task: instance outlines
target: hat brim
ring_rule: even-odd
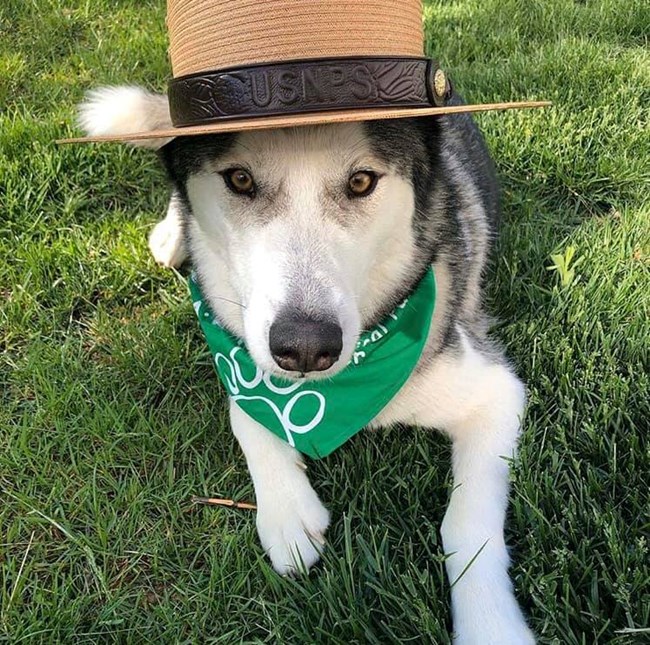
[[[213,122],[202,125],[123,134],[68,138],[57,140],[58,144],[116,142],[133,142],[160,139],[169,139],[184,136],[195,136],[220,133],[273,129],[303,126],[376,120],[408,118],[463,113],[516,109],[546,107],[551,105],[550,101],[515,102],[451,106],[426,108],[362,109],[307,113],[263,117],[241,118]]]

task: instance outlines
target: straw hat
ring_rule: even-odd
[[[168,94],[172,128],[118,136],[99,136],[68,140],[72,142],[135,140],[315,124],[434,115],[547,105],[542,102],[507,103],[472,105],[451,105],[452,89],[446,74],[435,61],[423,57],[424,41],[420,0],[214,0],[167,0],[167,17],[173,78],[169,83]]]

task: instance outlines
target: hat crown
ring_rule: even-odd
[[[222,69],[270,62],[356,56],[391,57],[422,57],[424,47],[421,0],[366,0],[362,3],[346,0],[168,0],[167,19],[170,42],[170,56],[174,77]]]

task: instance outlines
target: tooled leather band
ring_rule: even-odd
[[[435,61],[422,58],[372,58],[360,57],[311,60],[250,66],[185,76],[171,80],[169,84],[169,102],[172,121],[175,127],[195,126],[222,120],[237,118],[282,115],[346,109],[405,108],[444,106],[451,96],[452,91],[448,80]]]

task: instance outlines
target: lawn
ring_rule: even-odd
[[[168,75],[163,0],[2,0],[0,11],[0,642],[150,642],[390,643],[449,642],[449,606],[439,529],[449,491],[449,446],[439,434],[413,429],[361,434],[328,459],[309,465],[313,482],[333,514],[327,558],[310,576],[286,580],[275,575],[260,551],[252,512],[192,505],[192,495],[216,495],[250,501],[254,495],[242,455],[227,427],[224,396],[213,371],[180,274],[156,267],[145,244],[148,230],[164,211],[167,195],[164,174],[151,154],[114,145],[57,147],[52,140],[72,132],[74,106],[88,89],[104,83],[138,82],[162,90]],[[650,4],[628,0],[443,0],[426,3],[428,48],[451,73],[457,87],[469,100],[552,99],[554,108],[477,116],[497,162],[504,189],[503,230],[489,277],[489,306],[500,319],[494,329],[530,390],[519,462],[514,468],[508,529],[516,591],[542,643],[637,643],[650,641],[649,447],[650,247],[650,52]]]

